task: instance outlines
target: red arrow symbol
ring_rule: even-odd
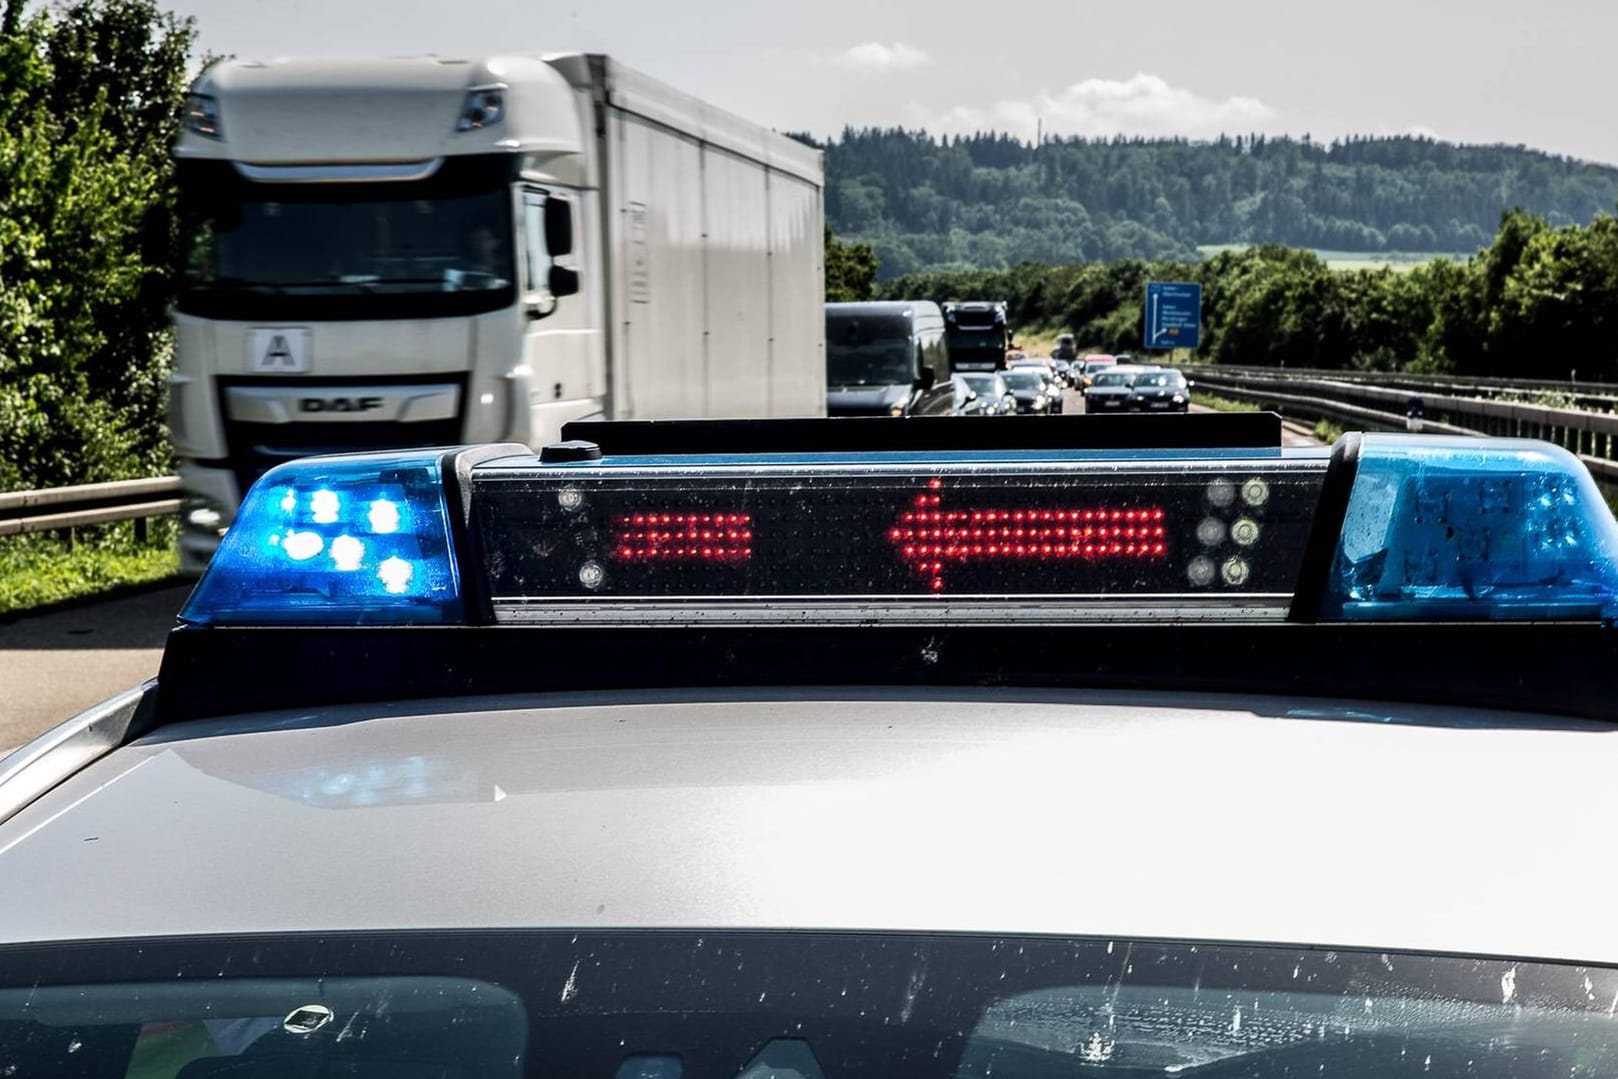
[[[947,566],[1000,561],[1038,562],[1068,560],[1086,561],[1154,559],[1167,555],[1165,511],[1158,507],[1104,507],[943,508],[943,480],[935,478],[928,482],[928,492],[915,496],[912,508],[902,511],[888,534],[898,553],[913,571],[929,581],[932,591],[940,594],[945,588],[943,575]]]

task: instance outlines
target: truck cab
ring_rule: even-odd
[[[312,454],[491,441],[543,445],[574,419],[812,416],[825,412],[821,331],[821,166],[819,152],[712,107],[600,55],[455,59],[438,57],[223,62],[204,72],[192,89],[175,155],[188,261],[174,310],[176,362],[171,382],[170,425],[189,502],[181,541],[182,569],[200,572],[252,481],[281,461]]]
[[[946,340],[952,372],[1003,371],[1007,365],[1006,357],[1012,343],[1008,324],[1007,305],[1000,301],[968,301],[946,303],[943,308]]]

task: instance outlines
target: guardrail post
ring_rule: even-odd
[[[147,517],[137,517],[134,522],[134,532],[137,545],[144,545],[147,543],[149,530]]]

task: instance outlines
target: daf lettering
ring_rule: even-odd
[[[373,411],[383,407],[383,398],[376,396],[362,397],[307,397],[299,399],[299,408],[302,413],[352,413]]]

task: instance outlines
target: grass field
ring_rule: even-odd
[[[1440,258],[1464,261],[1474,252],[1354,252],[1314,249],[1314,253],[1332,269],[1341,270],[1392,269],[1398,271],[1406,271]],[[1200,245],[1197,250],[1205,258],[1227,251],[1241,251],[1252,245],[1242,244]]]
[[[137,541],[132,521],[78,531],[71,542],[52,533],[0,538],[0,615],[14,614],[57,603],[92,597],[115,589],[163,581],[177,576],[179,566],[176,545],[178,522],[171,518],[152,521],[147,541]]]

